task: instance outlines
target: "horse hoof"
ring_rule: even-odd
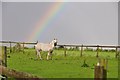
[[[44,59],[39,59],[42,60]]]
[[[34,59],[35,61],[39,59]]]

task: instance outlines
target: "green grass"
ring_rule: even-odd
[[[15,70],[27,72],[40,77],[49,78],[94,78],[94,66],[98,61],[98,59],[101,58],[107,58],[108,60],[108,68],[107,77],[110,78],[117,78],[118,76],[118,59],[115,58],[115,52],[101,52],[99,53],[99,58],[95,57],[96,56],[96,52],[94,51],[84,51],[82,57],[80,57],[80,51],[76,50],[72,51],[73,50],[69,50],[67,51],[67,55],[65,58],[64,54],[64,50],[54,50],[53,55],[53,60],[51,60],[47,61],[46,58],[47,53],[43,52],[42,53],[43,59],[45,60],[37,60],[35,59],[36,57],[34,49],[27,49],[26,48],[25,53],[19,52],[14,53],[10,53],[7,55],[11,57],[9,58],[8,59],[8,67]],[[85,59],[86,61],[86,63],[90,66],[88,67],[81,67],[84,61]]]

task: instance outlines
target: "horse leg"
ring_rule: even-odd
[[[48,52],[47,59],[48,60],[49,60],[50,52]]]
[[[42,59],[41,54],[41,50],[38,55],[40,59],[41,61]]]
[[[49,56],[52,61],[52,51],[48,51],[47,60],[49,60]]]
[[[38,59],[39,50],[36,50],[36,59]]]
[[[47,60],[49,60],[49,53],[48,51]]]
[[[50,51],[50,58],[52,61],[52,52],[54,51]]]
[[[39,50],[37,50],[37,60],[39,56],[40,60],[42,60],[41,53],[41,51]]]

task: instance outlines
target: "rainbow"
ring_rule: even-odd
[[[44,15],[41,19],[41,16],[40,19],[35,26],[31,34],[28,36],[27,41],[37,41],[38,39],[37,38],[41,36],[42,32],[48,27],[49,27],[49,25],[56,16],[57,18],[57,14],[58,16],[61,10],[62,10],[64,6],[62,6],[66,3],[64,2],[53,2],[53,4],[52,5]]]

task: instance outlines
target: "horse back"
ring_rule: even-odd
[[[53,49],[52,46],[53,45],[41,43],[37,43],[35,46],[36,49],[39,50],[45,51],[49,51]]]

